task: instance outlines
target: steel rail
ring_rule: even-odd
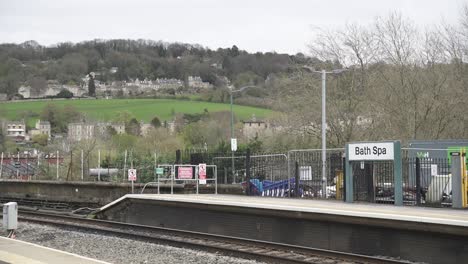
[[[154,243],[161,243],[181,247],[193,248],[206,251],[227,253],[229,255],[236,256],[274,263],[340,263],[344,261],[352,261],[355,263],[411,263],[407,261],[364,255],[286,244],[220,235],[167,228],[125,223],[112,221],[73,217],[56,214],[20,211],[19,216],[19,220],[43,224],[56,225],[64,227],[91,230]]]

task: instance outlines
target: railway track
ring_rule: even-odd
[[[326,250],[292,245],[225,236],[158,227],[130,224],[117,222],[67,216],[54,214],[25,211],[20,211],[19,216],[19,220],[41,224],[45,224],[90,231],[94,231],[127,238],[148,242],[202,250],[212,252],[216,252],[228,255],[273,263],[349,263],[410,263],[405,261]]]

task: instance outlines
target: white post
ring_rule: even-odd
[[[199,177],[198,173],[199,173],[198,171],[200,170],[197,170],[198,166],[196,164],[194,168],[195,172],[196,186],[196,193],[198,196],[199,192]]]
[[[326,154],[326,130],[327,126],[326,121],[326,71],[322,69],[322,197],[326,199],[326,188],[327,184],[326,169],[327,165]]]
[[[84,178],[84,154],[82,149],[81,151],[81,179],[83,182]]]
[[[125,183],[126,177],[126,168],[127,154],[127,150],[125,150],[124,162],[123,175],[123,180]]]
[[[3,163],[4,154],[2,151],[1,155],[0,166],[0,178],[2,178]]]
[[[101,181],[100,176],[100,165],[101,167],[100,162],[100,148],[98,151],[98,181]]]
[[[57,149],[56,155],[57,153],[56,158],[56,179],[59,180],[59,152]]]
[[[40,165],[40,157],[41,153],[38,153],[37,156],[37,168],[34,174],[35,178],[36,181],[37,179],[38,172],[36,171],[39,171]]]
[[[17,159],[18,164],[20,164],[20,158],[19,157],[20,155],[18,151],[17,156],[18,154]],[[19,177],[19,167],[21,166],[17,166],[17,180]]]
[[[131,169],[133,169],[133,153],[132,151],[130,155],[131,157]],[[134,194],[134,182],[132,178],[131,183],[132,194]]]
[[[153,171],[155,174],[156,175],[157,160],[157,155],[155,151],[154,153],[154,171]]]

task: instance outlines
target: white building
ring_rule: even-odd
[[[212,85],[208,82],[203,82],[203,80],[198,76],[189,76],[188,79],[188,87],[192,88],[196,88],[207,89],[212,87]]]
[[[21,121],[7,121],[4,126],[5,135],[9,137],[18,139],[19,140],[24,140],[26,137],[26,125],[24,121],[25,120]]]

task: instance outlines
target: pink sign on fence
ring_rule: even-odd
[[[178,179],[192,179],[193,175],[193,168],[191,167],[178,167]]]

